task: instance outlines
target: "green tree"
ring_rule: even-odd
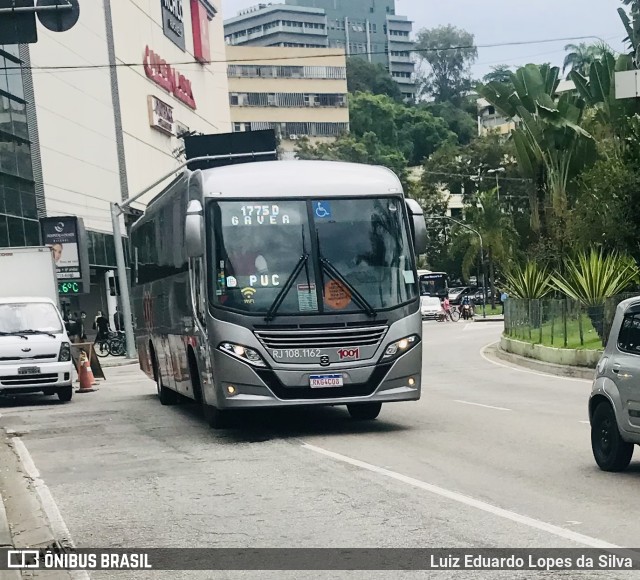
[[[402,95],[399,86],[393,79],[385,68],[380,64],[373,64],[361,58],[352,57],[347,59],[347,85],[349,93],[366,92],[378,95],[386,95],[397,101],[402,101]]]
[[[455,136],[448,128],[443,119],[434,117],[429,111],[399,103],[384,95],[373,95],[369,93],[357,93],[350,98],[350,124],[352,134],[359,138],[369,132],[375,132],[381,144],[398,150],[408,161],[409,165],[415,166],[421,164],[425,157],[430,155],[446,142],[455,140]]]
[[[479,94],[492,104],[510,119],[519,118],[519,126],[512,134],[516,150],[516,155],[521,172],[527,177],[541,181],[538,192],[531,190],[530,203],[532,229],[537,232],[542,231],[541,222],[545,218],[546,233],[555,236],[558,248],[561,253],[564,239],[564,225],[569,200],[568,191],[573,179],[595,159],[595,143],[590,134],[581,127],[585,110],[585,101],[573,92],[566,92],[556,99],[556,93],[559,82],[559,68],[529,64],[513,73],[511,86],[494,82],[477,87]],[[544,217],[540,209],[541,202],[546,211]],[[540,200],[540,193],[545,195],[547,199]]]
[[[444,102],[449,101],[455,104],[460,102],[463,95],[472,88],[472,84],[470,68],[477,58],[478,53],[474,41],[474,35],[451,25],[429,29],[423,29],[417,33],[416,50],[420,56],[429,66],[430,72],[424,80],[424,92],[434,98],[436,102]]]
[[[614,154],[602,157],[588,170],[581,175],[578,181],[578,193],[576,202],[569,219],[569,236],[578,251],[596,245],[608,251],[629,252],[636,260],[640,260],[640,222],[637,218],[637,209],[640,205],[640,173],[637,168],[619,158]]]
[[[442,118],[448,126],[449,130],[457,136],[457,142],[461,145],[467,145],[477,136],[478,130],[476,117],[463,108],[455,106],[452,102],[423,102],[418,106],[429,112],[437,118]]]
[[[493,66],[491,72],[487,73],[483,78],[484,83],[494,82],[498,82],[506,84],[510,83],[511,79],[512,71],[510,66],[505,64]]]
[[[583,42],[578,44],[567,44],[564,49],[567,53],[564,60],[563,67],[563,73],[567,71],[575,71],[583,74],[587,74],[592,63],[603,56],[602,45],[587,44]]]
[[[483,244],[489,271],[489,279],[492,297],[492,307],[495,307],[495,274],[497,265],[506,265],[511,257],[516,235],[511,217],[505,213],[498,199],[497,190],[493,189],[480,193],[477,204],[468,206],[465,211],[465,222],[482,236]],[[463,273],[467,278],[480,253],[480,239],[471,231],[459,229],[454,245],[464,244],[467,248],[463,262]]]

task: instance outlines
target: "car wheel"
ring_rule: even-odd
[[[373,420],[377,418],[381,410],[382,403],[363,403],[359,404],[350,404],[346,406],[350,415],[355,420]]]
[[[631,461],[634,449],[634,445],[623,440],[620,434],[616,420],[615,413],[610,403],[601,403],[595,410],[591,423],[591,439],[593,455],[597,464],[602,471],[617,472],[625,470]]]
[[[73,394],[73,387],[70,385],[63,387],[59,388],[57,392],[58,399],[62,402],[67,402],[71,401]]]

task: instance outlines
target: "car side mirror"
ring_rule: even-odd
[[[426,222],[424,217],[424,213],[422,208],[418,202],[412,199],[406,199],[405,201],[411,221],[411,226],[413,237],[413,245],[417,256],[426,252],[428,239],[427,234]]]
[[[189,201],[185,222],[185,247],[188,258],[200,258],[204,253],[204,222],[203,209],[200,201],[196,200]]]

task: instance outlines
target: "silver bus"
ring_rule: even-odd
[[[420,204],[405,197],[397,175],[384,167],[326,161],[264,161],[184,172],[152,200],[131,230],[132,282],[136,343],[141,368],[156,381],[160,401],[166,405],[176,403],[180,394],[201,403],[210,426],[222,428],[233,409],[311,405],[346,405],[353,419],[376,419],[384,402],[419,400],[421,391],[422,329],[415,255],[426,247],[426,227]]]

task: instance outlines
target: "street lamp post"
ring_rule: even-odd
[[[484,260],[483,243],[483,239],[481,235],[478,231],[464,223],[449,216],[435,216],[431,217],[426,215],[425,219],[448,219],[465,228],[477,235],[479,239],[480,243],[480,251],[481,261],[483,273],[483,318],[486,318],[486,300],[487,302],[486,284],[487,280],[486,271]]]

